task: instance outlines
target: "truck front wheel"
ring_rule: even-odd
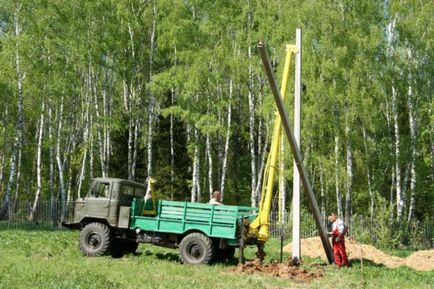
[[[107,225],[100,223],[95,222],[87,224],[81,231],[80,236],[80,250],[87,256],[94,257],[103,255],[108,253],[110,246],[111,242],[111,238],[110,229]]]
[[[181,242],[179,249],[181,261],[185,264],[205,264],[209,263],[212,258],[214,253],[214,249],[213,244],[210,238],[201,233],[191,233],[184,237]]]

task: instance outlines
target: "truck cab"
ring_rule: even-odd
[[[146,194],[146,185],[126,180],[115,178],[96,178],[93,179],[88,192],[86,196],[76,200],[74,216],[74,221],[69,224],[65,224],[67,227],[83,225],[89,222],[98,220],[108,224],[109,226],[116,227],[124,227],[128,225],[128,216],[125,215],[129,209],[134,198],[144,198]],[[151,211],[154,203],[152,200],[148,206],[150,206]]]

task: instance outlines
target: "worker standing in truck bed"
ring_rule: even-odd
[[[210,199],[209,204],[216,205],[223,205],[223,203],[221,201],[221,192],[219,191],[214,191],[213,195],[214,196]]]
[[[329,222],[331,222],[331,231],[328,232],[332,239],[333,251],[335,260],[335,264],[339,266],[343,266],[344,265],[348,267],[350,266],[347,255],[345,247],[345,239],[344,239],[346,231],[346,227],[344,223],[341,219],[337,217],[336,213],[332,212],[328,218]]]

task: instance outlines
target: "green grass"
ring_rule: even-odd
[[[337,269],[332,266],[325,267],[324,277],[308,282],[301,283],[290,280],[260,275],[244,275],[230,272],[230,268],[235,264],[218,264],[207,266],[190,266],[179,264],[177,251],[149,245],[139,246],[140,256],[128,255],[117,259],[110,257],[89,258],[82,256],[78,249],[78,231],[47,231],[5,230],[0,232],[0,288],[108,288],[223,288],[227,289],[234,288],[241,289],[266,288],[270,289],[285,288],[403,288],[434,288],[434,272],[418,272],[405,267],[390,269],[365,262],[363,278],[359,262],[354,261],[352,268]],[[267,243],[267,261],[279,259],[279,243],[274,239]],[[320,261],[306,258],[303,264],[307,268]],[[253,258],[254,248],[246,250],[247,258]]]

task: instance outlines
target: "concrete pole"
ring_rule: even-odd
[[[296,28],[296,46],[298,51],[295,56],[295,77],[294,122],[294,134],[298,149],[300,150],[301,138],[301,80],[302,58],[302,32],[300,28]],[[292,212],[293,216],[292,239],[292,256],[293,262],[298,263],[300,260],[301,253],[300,244],[300,175],[296,164],[294,160],[293,173],[293,189]]]

